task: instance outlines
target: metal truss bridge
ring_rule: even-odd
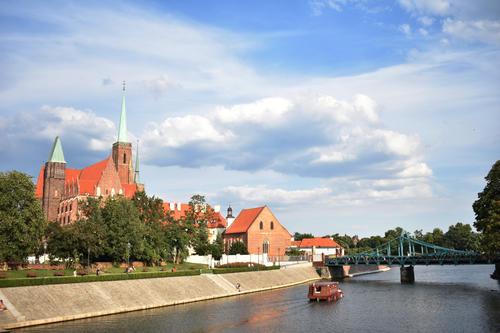
[[[451,265],[474,264],[483,264],[490,263],[484,255],[476,252],[472,252],[455,250],[438,246],[418,240],[410,236],[410,233],[403,230],[399,236],[375,248],[359,253],[352,255],[340,257],[327,257],[325,261],[325,266],[341,266],[364,265],[388,265],[386,266],[398,265],[403,266],[408,265],[412,266],[419,265]]]

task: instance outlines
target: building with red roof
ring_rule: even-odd
[[[115,195],[122,195],[130,199],[137,190],[144,190],[144,185],[140,183],[139,174],[139,165],[138,152],[136,152],[136,163],[135,172],[132,163],[132,146],[127,137],[125,95],[123,95],[118,140],[112,146],[112,154],[105,159],[82,169],[67,169],[60,138],[56,137],[47,162],[41,167],[36,186],[35,195],[40,201],[47,220],[53,222],[58,222],[62,225],[69,224],[77,218],[79,201],[83,200],[89,197],[100,197],[104,198]]]
[[[322,254],[329,255],[344,256],[344,249],[337,243],[331,238],[326,238],[316,237],[314,238],[305,238],[300,241],[294,241],[292,247],[296,247],[296,248],[309,254]]]
[[[265,254],[272,256],[284,255],[286,248],[290,247],[292,239],[292,235],[282,226],[267,206],[248,209],[243,209],[234,221],[231,223],[223,234],[223,240],[226,253],[235,241],[240,241],[245,244],[250,254]]]

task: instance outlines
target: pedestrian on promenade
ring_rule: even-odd
[[[0,298],[0,311],[4,311],[8,309],[7,308],[4,303],[2,298],[1,300]]]
[[[74,269],[73,274],[74,278],[75,277],[77,276],[77,272],[76,269]]]
[[[236,288],[238,291],[239,293],[241,290],[241,286],[239,282],[236,284]]]

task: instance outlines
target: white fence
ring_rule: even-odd
[[[221,259],[217,260],[213,259],[211,255],[203,256],[194,255],[190,255],[186,260],[186,262],[193,263],[204,264],[211,268],[221,265],[233,263],[239,263],[244,262],[257,264],[261,264],[266,266],[279,265],[284,266],[293,265],[310,261],[310,258],[304,256],[294,257],[282,256],[278,257],[268,258],[267,254],[255,254],[243,255],[239,254],[235,255],[227,255],[223,254]],[[321,255],[319,255],[319,261],[321,261]]]

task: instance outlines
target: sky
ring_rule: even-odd
[[[0,171],[18,170],[37,177],[41,166],[47,161],[54,138],[60,136],[68,168],[82,168],[109,157],[116,138],[122,99],[122,82],[126,80],[128,135],[135,148],[139,139],[141,181],[145,183],[147,193],[171,202],[188,202],[193,194],[203,194],[211,205],[220,204],[224,212],[230,203],[234,211],[267,205],[290,233],[380,235],[398,225],[408,231],[444,229],[458,222],[474,223],[472,204],[485,186],[484,178],[500,154],[500,2],[484,0],[413,0],[375,1],[361,0],[259,1],[7,1],[0,2]]]

